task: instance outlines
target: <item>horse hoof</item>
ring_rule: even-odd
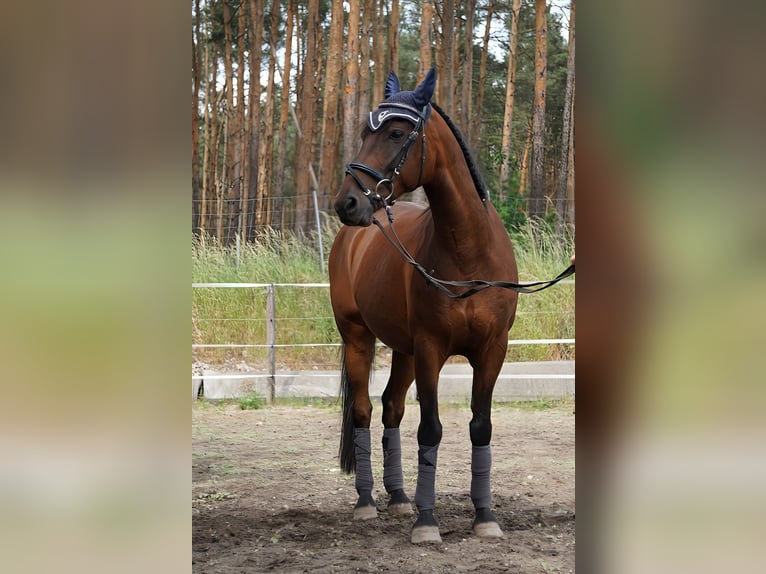
[[[368,520],[372,519],[377,518],[377,508],[374,506],[362,506],[354,508],[353,520]]]
[[[413,514],[413,511],[411,503],[392,503],[387,506],[387,509],[390,514],[401,515],[409,515]]]
[[[442,540],[437,526],[420,526],[413,528],[411,536],[411,542],[414,544],[440,544]]]
[[[399,489],[391,492],[391,497],[388,504],[387,509],[390,514],[401,515],[406,515],[413,514],[413,510],[411,501],[406,495],[403,489]]]
[[[500,538],[505,537],[497,522],[482,522],[474,525],[473,530],[476,536],[484,538]]]

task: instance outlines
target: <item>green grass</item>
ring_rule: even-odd
[[[515,401],[500,403],[496,404],[528,411],[564,410],[563,411],[573,412],[575,404],[574,399],[568,398],[557,398],[540,397],[534,400]]]
[[[238,403],[241,410],[255,410],[263,408],[266,404],[265,399],[259,395],[254,393],[240,399]]]
[[[508,339],[573,339],[575,335],[575,323],[574,316],[575,294],[574,284],[559,284],[534,294],[520,294],[516,318]],[[520,283],[554,278],[569,265],[574,246],[571,240],[560,241],[544,224],[528,221],[524,226],[511,234],[515,252]],[[574,359],[574,345],[550,345],[516,346],[510,345],[507,361],[534,361]]]
[[[196,283],[208,282],[253,283],[328,283],[327,273],[320,268],[316,236],[301,238],[273,231],[261,234],[256,242],[242,245],[238,255],[235,247],[220,246],[213,241],[194,241],[192,245],[192,281]],[[240,289],[196,288],[192,294],[192,342],[208,344],[266,344],[266,288]],[[334,321],[327,288],[301,287],[276,287],[276,344],[311,343],[338,343],[339,338]],[[534,294],[520,294],[516,322],[508,335],[511,339],[574,338],[574,285],[565,284]],[[529,224],[511,234],[515,249],[520,281],[554,278],[567,266],[574,249],[570,242],[562,243],[542,228],[535,229]],[[338,347],[277,348],[276,359],[279,369],[337,369],[339,362]],[[215,365],[244,362],[267,369],[267,350],[262,348],[223,349],[194,349],[193,358]],[[574,347],[570,345],[509,345],[507,361],[557,360],[574,358]],[[336,223],[328,223],[323,234],[326,258],[338,227]],[[378,367],[388,366],[391,352],[384,348],[378,351],[376,361]]]
[[[575,402],[573,398],[561,398],[539,397],[531,400],[507,401],[493,399],[492,408],[502,408],[517,409],[527,411],[538,411],[559,410],[567,412],[574,412]],[[457,400],[452,400],[448,402],[444,402],[439,405],[440,410],[449,409],[470,409],[471,405],[471,400],[469,395],[463,401]],[[408,400],[406,403],[407,407],[417,408],[418,402]]]
[[[341,408],[341,403],[337,397],[277,397],[273,402],[273,406],[304,407],[312,407],[328,409],[340,412]]]

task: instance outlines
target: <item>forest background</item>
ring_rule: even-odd
[[[494,203],[511,232],[531,218],[547,222],[551,231],[571,237],[574,231],[574,144],[572,114],[574,98],[574,2],[546,2],[542,0],[397,1],[393,0],[194,0],[192,13],[192,234],[228,246],[238,237],[248,242],[271,230],[303,236],[316,230],[317,212],[332,217],[331,202],[342,179],[345,164],[352,160],[360,145],[359,136],[363,118],[383,100],[383,85],[390,71],[397,72],[403,89],[413,89],[432,65],[438,70],[435,100],[457,124],[477,160]],[[417,192],[411,199],[425,201]]]

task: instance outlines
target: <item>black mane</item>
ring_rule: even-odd
[[[473,159],[471,152],[463,138],[462,134],[454,123],[444,111],[435,103],[431,102],[432,107],[439,113],[448,125],[457,141],[464,155],[467,165],[475,186],[477,193],[482,201],[490,199],[485,184],[476,164]]]

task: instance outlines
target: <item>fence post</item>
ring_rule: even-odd
[[[275,346],[276,341],[275,314],[275,285],[272,283],[267,286],[267,293],[266,312],[267,316],[266,327],[266,342],[268,346],[269,378],[269,384],[270,402],[273,403],[275,398],[276,383],[275,379],[276,369],[276,350]]]
[[[322,232],[320,221],[319,209],[317,196],[316,189],[312,189],[313,197],[315,216],[317,230],[317,234],[319,246],[319,255],[321,271],[324,275],[325,269]]]

